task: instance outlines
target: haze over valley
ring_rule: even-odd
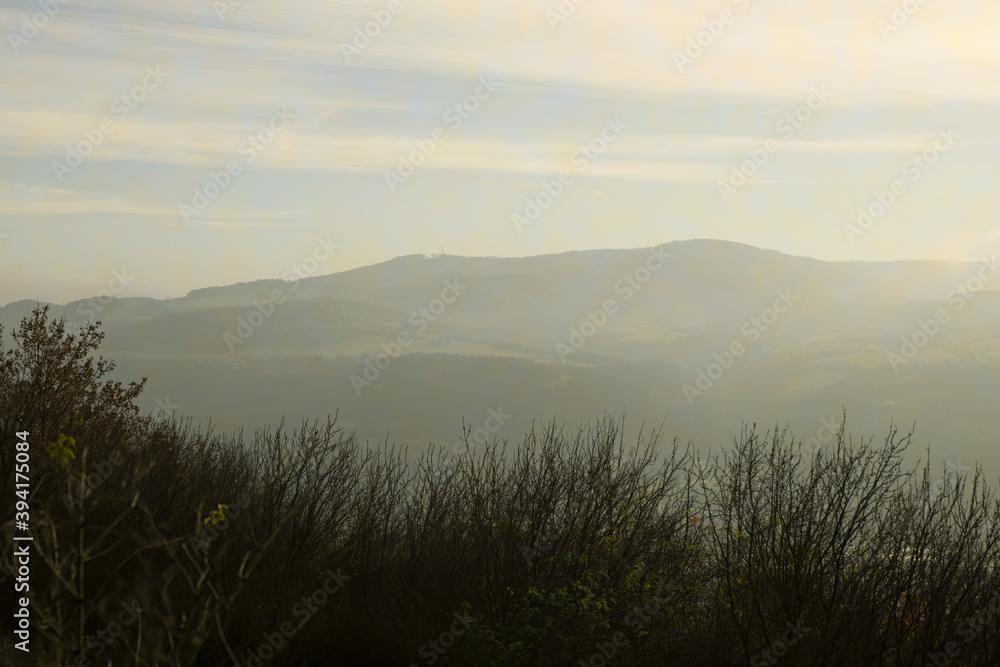
[[[814,445],[828,443],[846,408],[849,434],[884,437],[892,421],[905,432],[916,422],[916,455],[930,441],[934,460],[1000,471],[997,450],[1000,414],[995,408],[1000,350],[1000,266],[992,256],[979,261],[826,262],[724,241],[689,240],[630,250],[599,250],[517,258],[412,255],[338,273],[272,280],[198,289],[178,299],[100,296],[52,308],[75,326],[100,319],[106,335],[101,352],[117,362],[116,378],[150,377],[140,403],[146,410],[191,418],[224,431],[277,424],[284,415],[289,426],[340,411],[340,422],[370,442],[397,441],[418,450],[433,442],[457,456],[463,419],[480,443],[495,437],[517,441],[532,424],[556,420],[574,429],[604,412],[626,413],[631,438],[643,422],[706,450],[729,444],[744,422],[785,427]],[[34,301],[19,301],[0,309],[0,321],[17,321],[34,307]]]

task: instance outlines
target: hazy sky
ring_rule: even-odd
[[[1000,65],[1000,3],[927,1],[911,16],[893,12],[894,1],[717,0],[708,2],[586,0],[570,14],[555,0],[410,0],[363,2],[245,0],[67,1],[50,17],[32,0],[0,1],[0,303],[27,298],[61,302],[98,294],[125,268],[120,296],[179,297],[192,288],[279,276],[317,251],[319,237],[339,246],[314,272],[325,274],[413,253],[520,256],[579,249],[651,246],[675,239],[722,238],[829,260],[917,258],[976,260],[1000,247],[998,214]],[[719,190],[754,152],[761,164],[740,188]],[[398,170],[420,143],[428,154],[412,176]],[[853,232],[860,206],[879,212],[881,192],[885,214]],[[66,149],[82,145],[79,166]],[[532,213],[528,199],[548,207]]]

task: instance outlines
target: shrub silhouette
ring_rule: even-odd
[[[981,472],[932,474],[929,463],[906,470],[902,457],[913,437],[891,428],[883,443],[853,439],[842,426],[834,442],[810,456],[799,439],[777,427],[763,435],[747,424],[729,447],[704,459],[692,445],[664,444],[657,429],[626,445],[623,417],[607,415],[574,432],[552,423],[532,428],[519,443],[496,440],[472,454],[448,458],[440,447],[414,454],[387,442],[367,447],[337,426],[337,418],[223,436],[179,420],[143,418],[134,403],[146,380],[126,386],[101,380],[114,365],[91,357],[102,337],[95,325],[71,336],[39,306],[15,333],[13,350],[0,349],[0,423],[7,443],[18,430],[31,432],[31,654],[13,648],[13,617],[3,615],[2,664],[21,665],[487,665],[992,665],[1000,661],[1000,583],[995,567],[1000,551],[1000,505]],[[4,609],[14,609],[12,520],[4,524]],[[13,517],[13,449],[0,449],[5,507]]]

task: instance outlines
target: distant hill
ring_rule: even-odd
[[[916,419],[920,442],[933,442],[935,457],[983,461],[1000,472],[995,448],[1000,419],[994,406],[1000,383],[1000,280],[979,262],[826,262],[724,241],[692,240],[649,249],[583,251],[525,258],[401,257],[379,264],[293,282],[268,280],[199,289],[177,299],[128,298],[78,301],[52,308],[77,324],[99,319],[107,336],[100,353],[117,360],[121,376],[148,375],[147,408],[177,403],[180,412],[229,428],[325,414],[337,410],[368,439],[453,443],[464,415],[478,429],[494,407],[513,415],[496,433],[501,436],[526,431],[532,419],[560,417],[570,422],[625,407],[636,429],[644,417],[657,425],[666,417],[666,434],[694,439],[705,448],[726,442],[743,419],[788,422],[803,436],[811,437],[846,405],[851,430],[884,435],[891,418],[907,427]],[[30,312],[34,301],[19,301],[0,308],[0,319],[8,330]],[[729,362],[727,355],[735,342],[745,350]],[[904,356],[904,338],[913,344],[911,359]]]

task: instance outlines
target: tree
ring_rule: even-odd
[[[11,507],[14,497],[14,450],[11,440],[16,432],[28,431],[31,448],[32,496],[43,493],[44,473],[53,472],[56,467],[46,454],[46,447],[64,437],[91,444],[91,453],[101,456],[112,442],[122,443],[124,436],[148,419],[140,417],[135,400],[144,388],[147,378],[127,385],[102,379],[115,368],[115,362],[91,356],[106,335],[99,330],[101,322],[92,323],[73,333],[67,330],[65,317],[49,320],[49,306],[36,305],[31,315],[23,319],[18,329],[10,334],[14,344],[11,349],[5,349],[4,329],[0,323],[0,438],[4,444],[0,448],[0,495],[5,517],[13,516]]]

